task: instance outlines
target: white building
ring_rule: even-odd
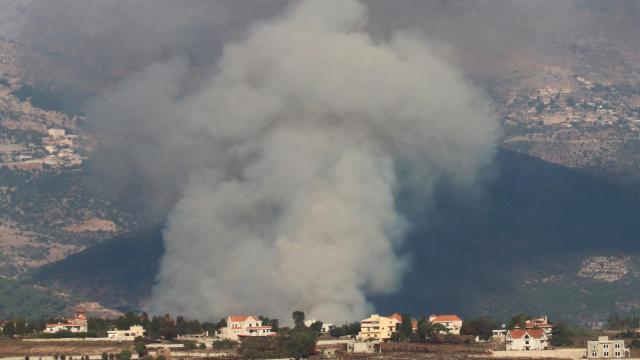
[[[218,336],[224,339],[235,340],[248,336],[271,336],[275,335],[271,326],[262,326],[262,320],[255,316],[228,316],[226,320],[227,326],[218,330]]]
[[[379,342],[353,342],[347,344],[347,352],[352,353],[374,353],[379,352],[380,347]]]
[[[548,337],[543,329],[516,329],[512,330],[509,330],[506,335],[506,351],[519,351],[542,350],[548,349]]]
[[[107,336],[109,340],[116,341],[132,341],[139,337],[144,337],[144,328],[139,325],[133,325],[135,326],[130,326],[129,330],[113,330],[109,331]]]
[[[600,336],[597,341],[587,341],[587,358],[592,359],[622,358],[630,357],[630,353],[629,349],[625,348],[624,340],[609,340],[608,336]]]
[[[446,327],[446,328],[450,334],[459,335],[461,327],[463,322],[461,318],[456,315],[431,315],[429,318],[429,322],[432,324],[440,324]]]
[[[322,325],[320,332],[321,334],[325,334],[335,327],[334,324],[326,323],[323,322]],[[304,324],[306,327],[310,327],[313,324],[317,322],[319,320],[314,319],[304,320]]]
[[[50,333],[50,334],[62,332],[81,333],[85,333],[88,331],[86,315],[82,312],[78,312],[72,319],[65,322],[60,322],[53,324],[46,324],[44,331],[46,333]]]

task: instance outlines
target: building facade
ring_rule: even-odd
[[[81,333],[85,333],[88,331],[86,315],[82,312],[78,312],[73,318],[64,322],[60,322],[53,324],[46,324],[44,331],[46,333],[50,333],[50,334],[62,332]]]
[[[139,325],[133,325],[135,326],[130,326],[129,330],[114,330],[108,331],[107,335],[108,339],[115,341],[132,341],[139,337],[144,337],[144,328]]]
[[[395,317],[389,317],[381,316],[377,314],[370,315],[370,317],[360,321],[361,329],[357,337],[358,340],[367,341],[382,341],[389,340],[394,332],[396,331],[396,327],[399,322]]]
[[[507,331],[506,336],[506,351],[522,351],[541,350],[545,350],[549,348],[548,338],[544,330],[540,329],[532,329],[528,330],[524,329],[516,329]]]
[[[526,320],[525,324],[525,328],[528,329],[543,329],[548,337],[551,337],[553,328],[553,324],[550,323],[547,316],[543,316],[543,317],[535,319]]]
[[[243,337],[250,336],[271,336],[275,335],[271,326],[262,326],[262,320],[255,316],[228,316],[226,320],[227,325],[219,330],[217,335],[223,339],[238,340]]]
[[[587,358],[592,359],[622,358],[630,357],[630,353],[629,349],[625,348],[624,340],[609,340],[608,336],[602,336],[597,338],[599,340],[591,341],[587,341]]]
[[[431,315],[429,318],[429,322],[432,324],[440,324],[447,328],[449,334],[459,335],[461,327],[463,322],[461,318],[456,315]]]

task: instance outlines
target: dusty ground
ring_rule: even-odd
[[[26,342],[19,339],[0,339],[0,357],[21,356],[29,355],[30,356],[62,354],[67,355],[98,355],[104,352],[111,353],[118,353],[125,348],[132,349],[132,342],[123,342],[119,343],[113,342],[85,342],[79,341],[57,342]]]
[[[77,233],[86,232],[94,232],[98,231],[109,232],[115,232],[118,230],[117,225],[113,222],[109,220],[102,219],[96,218],[91,218],[78,223],[66,226],[64,229],[65,232]]]

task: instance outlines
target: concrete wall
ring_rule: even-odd
[[[524,351],[492,351],[492,356],[496,358],[556,358],[571,359],[575,360],[584,358],[586,355],[586,349],[577,348],[575,349],[562,349],[546,350]]]
[[[92,338],[86,337],[88,338],[25,338],[21,341],[28,342],[77,342],[81,341],[92,342],[128,342],[126,341],[121,341],[108,338],[104,337],[105,338]]]

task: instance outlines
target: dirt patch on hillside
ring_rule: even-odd
[[[79,223],[74,224],[66,226],[63,230],[70,233],[95,232],[116,232],[118,229],[117,225],[113,222],[109,220],[102,219],[96,218],[91,218]]]

